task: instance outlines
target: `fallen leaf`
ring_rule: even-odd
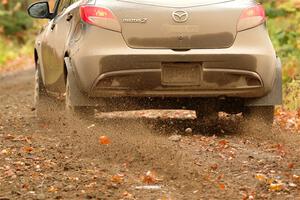
[[[110,139],[106,136],[101,136],[99,139],[99,143],[102,145],[107,145],[111,143]]]
[[[228,146],[229,142],[226,140],[220,140],[219,142],[219,146],[221,146],[221,148],[228,148]]]
[[[53,186],[51,186],[48,188],[48,192],[57,192],[59,190]]]
[[[294,163],[289,163],[288,166],[289,169],[293,169],[295,167]]]
[[[300,182],[300,176],[296,175],[293,175],[293,179],[296,181]]]
[[[225,190],[225,184],[221,183],[220,182],[219,187],[221,190]]]
[[[112,182],[120,184],[121,183],[124,181],[124,175],[122,174],[118,174],[113,176],[112,176],[111,180]]]
[[[218,164],[213,164],[210,168],[215,171],[216,170],[218,169]]]
[[[23,151],[27,153],[31,153],[33,150],[33,148],[31,147],[23,147]]]
[[[275,150],[277,153],[278,154],[281,156],[285,156],[287,154],[285,148],[282,144],[278,144],[274,145]]]
[[[142,177],[142,181],[147,184],[153,184],[157,182],[157,179],[155,173],[151,171],[149,171],[143,176]]]
[[[280,191],[284,189],[284,185],[281,183],[275,183],[277,184],[274,183],[272,184],[270,184],[269,189],[272,191]]]
[[[256,174],[255,177],[256,179],[263,182],[267,181],[267,176],[263,174]]]

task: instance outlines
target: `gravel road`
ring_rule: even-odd
[[[126,199],[156,200],[245,199],[300,199],[300,135],[294,134],[281,130],[275,126],[272,131],[265,130],[263,126],[251,125],[245,126],[240,116],[230,116],[222,114],[218,123],[211,131],[196,125],[193,111],[151,111],[104,113],[98,113],[94,118],[82,120],[65,116],[63,102],[43,120],[35,117],[33,105],[34,72],[32,68],[0,75],[0,200],[13,199]],[[106,136],[108,144],[104,145],[98,140],[102,136]]]

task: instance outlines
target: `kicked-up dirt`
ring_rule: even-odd
[[[108,113],[98,113],[94,118],[86,119],[66,117],[62,101],[49,115],[42,119],[36,118],[33,106],[34,76],[33,68],[0,76],[0,199],[119,199],[165,200],[248,199],[300,199],[300,135],[281,130],[275,126],[273,130],[269,131],[262,125],[255,123],[246,125],[239,116],[229,116],[221,113],[219,123],[211,130],[198,126],[195,122],[194,111],[143,111]]]

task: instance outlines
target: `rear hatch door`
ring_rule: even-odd
[[[225,48],[229,47],[233,44],[236,34],[237,23],[244,6],[238,5],[235,1],[217,0],[180,0],[176,1],[172,0],[120,0],[115,2],[111,8],[113,12],[119,19],[122,29],[122,34],[129,47],[136,48],[157,48],[180,49],[211,48]]]

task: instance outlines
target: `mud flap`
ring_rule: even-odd
[[[254,99],[250,99],[245,102],[245,106],[266,106],[281,105],[282,103],[282,67],[280,58],[277,58],[276,67],[276,78],[272,89],[266,96],[259,98]]]
[[[70,104],[73,106],[97,106],[98,104],[97,99],[95,99],[89,98],[87,94],[85,94],[78,88],[73,69],[71,65],[70,58],[66,57],[64,60],[67,68],[68,74],[67,78],[69,83],[70,95]]]

